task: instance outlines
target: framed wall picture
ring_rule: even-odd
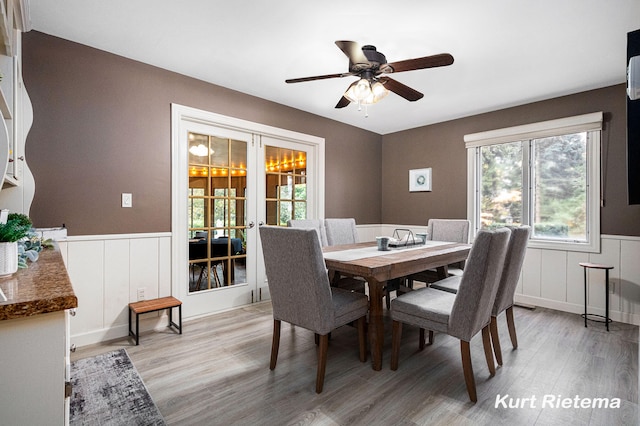
[[[432,191],[432,168],[424,168],[422,169],[414,169],[409,171],[409,191],[411,192]]]

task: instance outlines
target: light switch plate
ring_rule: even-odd
[[[122,193],[122,207],[125,208],[131,208],[132,206],[132,194],[130,193]]]

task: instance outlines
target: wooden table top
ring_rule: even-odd
[[[393,249],[383,254],[372,252],[371,257],[366,257],[350,260],[342,260],[325,257],[325,262],[328,269],[359,276],[372,277],[379,281],[386,281],[390,279],[403,277],[414,273],[465,260],[468,256],[471,246],[470,244],[454,243],[442,243],[438,245],[415,246],[408,248]],[[370,247],[375,248],[376,242],[366,242],[355,244],[323,247],[323,253],[330,253]]]

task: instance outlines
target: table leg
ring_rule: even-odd
[[[437,267],[436,270],[439,281],[440,280],[447,278],[449,276],[448,271],[448,265],[443,265],[445,266]]]
[[[366,277],[369,290],[369,322],[368,326],[369,334],[369,343],[371,348],[372,362],[372,368],[377,371],[381,370],[382,366],[382,355],[384,344],[383,302],[382,301],[384,293],[383,289],[386,282],[379,282],[372,278]]]

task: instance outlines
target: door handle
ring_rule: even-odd
[[[264,224],[263,220],[262,222],[261,220],[258,224],[258,226],[263,226]]]
[[[252,221],[251,221],[247,224],[249,225],[244,228],[246,229],[250,229],[254,227],[255,225],[256,224]]]

